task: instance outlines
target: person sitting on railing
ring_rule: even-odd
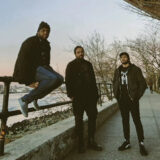
[[[75,47],[74,51],[76,58],[67,65],[65,78],[66,82],[67,95],[73,100],[73,111],[75,118],[76,129],[76,133],[78,137],[78,142],[79,140],[78,147],[79,153],[81,153],[85,152],[85,147],[83,133],[83,117],[84,111],[86,111],[88,118],[88,148],[99,151],[103,150],[102,149],[102,147],[95,142],[95,134],[96,126],[97,110],[98,90],[96,85],[96,81],[94,71],[91,63],[88,61],[84,59],[84,51],[83,47],[79,46],[78,46],[76,47]]]
[[[24,84],[33,88],[35,88],[29,92],[31,93],[25,95],[22,97],[18,99],[20,105],[20,109],[22,113],[25,117],[28,117],[28,104],[32,102],[33,100],[34,107],[37,111],[39,108],[37,101],[38,99],[42,98],[58,87],[63,83],[64,79],[60,74],[53,70],[51,66],[50,65],[50,44],[48,40],[46,39],[49,37],[50,31],[50,27],[47,23],[43,22],[40,23],[40,24],[36,35],[29,38],[23,42],[19,52],[18,57],[16,61],[13,75],[14,79],[20,83],[20,84]]]

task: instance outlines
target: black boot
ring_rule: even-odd
[[[101,146],[95,142],[94,138],[89,138],[88,143],[88,148],[96,151],[102,151],[102,146]]]
[[[85,150],[84,140],[82,139],[80,140],[79,141],[78,148],[78,152],[81,153],[85,153],[86,149]]]
[[[148,153],[145,147],[143,142],[141,142],[139,143],[140,151],[141,155],[143,156],[147,156],[148,154]]]

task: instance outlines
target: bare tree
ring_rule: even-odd
[[[160,74],[160,30],[158,29],[146,32],[145,34],[138,36],[138,38],[134,40],[129,40],[128,39],[127,44],[131,51],[133,56],[136,61],[141,67],[145,73],[146,74],[146,78],[147,80],[152,79],[152,80],[154,83],[154,89],[157,90],[158,88],[158,81]]]

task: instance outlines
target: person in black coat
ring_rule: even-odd
[[[83,47],[79,46],[78,46],[76,47],[75,47],[74,51],[76,58],[67,65],[66,72],[65,80],[66,84],[67,94],[73,101],[73,112],[75,117],[76,131],[79,141],[79,152],[81,153],[85,152],[85,148],[83,136],[83,117],[84,111],[86,111],[88,118],[88,147],[95,150],[102,150],[102,147],[97,144],[94,139],[94,136],[96,128],[97,107],[98,94],[98,90],[96,85],[96,81],[94,71],[91,63],[88,61],[84,59],[84,51]]]
[[[50,65],[50,49],[51,49],[49,41],[47,39],[49,36],[50,31],[50,27],[47,23],[43,22],[40,23],[40,24],[36,35],[31,37],[27,39],[23,42],[19,52],[18,57],[16,61],[13,76],[14,80],[20,83],[20,84],[24,84],[33,88],[34,88],[30,93],[25,95],[21,98],[19,98],[19,102],[21,107],[21,111],[26,118],[28,115],[28,104],[32,102],[33,100],[34,104],[34,107],[37,111],[39,108],[37,101],[38,99],[42,98],[48,94],[53,90],[58,87],[63,83],[63,78],[61,75],[54,71]]]
[[[144,146],[144,133],[142,125],[140,118],[139,103],[140,98],[142,97],[147,87],[147,85],[142,73],[141,69],[135,65],[130,63],[130,58],[128,53],[124,52],[120,54],[120,58],[122,65],[118,68],[115,71],[113,82],[113,89],[114,95],[118,102],[119,107],[121,112],[123,127],[123,129],[125,141],[118,149],[118,150],[122,151],[130,148],[130,136],[129,117],[129,113],[130,111],[136,128],[140,148],[140,152],[143,156],[148,154]]]

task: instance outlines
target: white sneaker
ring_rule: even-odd
[[[19,101],[21,113],[26,117],[28,117],[28,104],[21,99],[23,98],[19,98],[18,101]]]
[[[33,103],[33,107],[35,110],[39,110],[40,108],[36,99],[35,101],[34,99]]]

